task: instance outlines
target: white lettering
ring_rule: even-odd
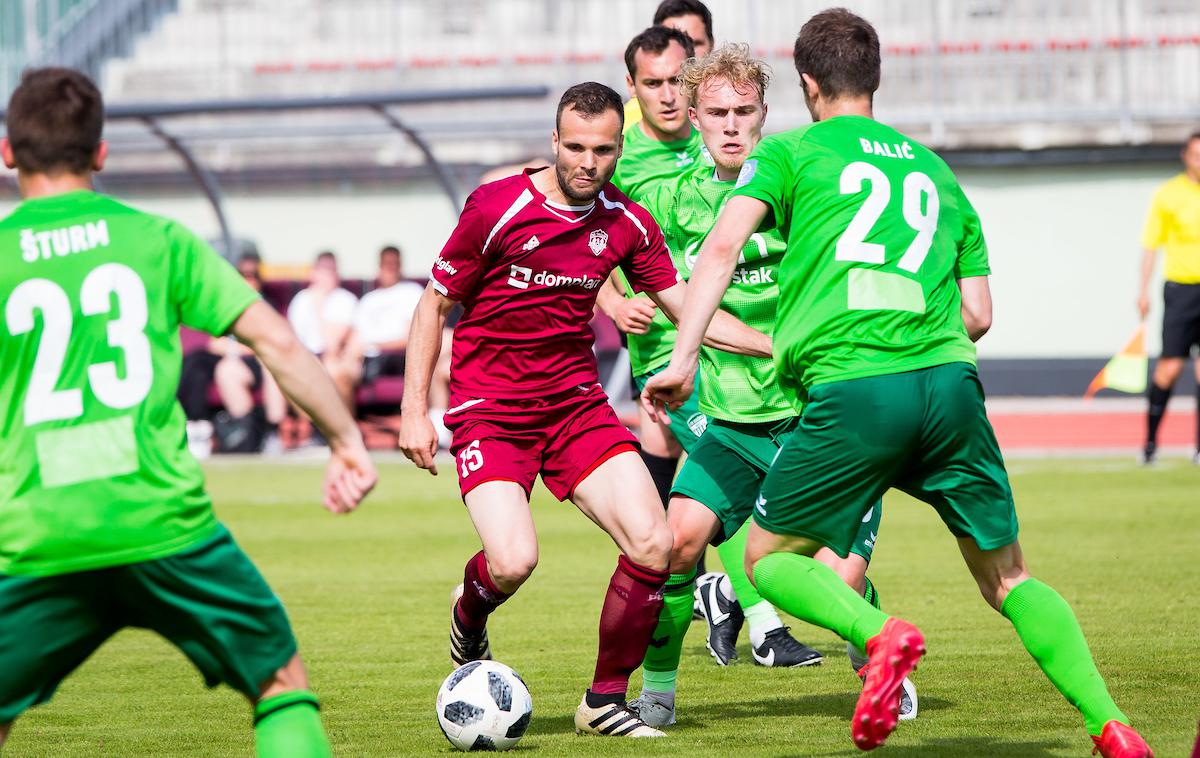
[[[911,144],[907,141],[902,144],[901,151],[902,157],[909,160],[913,160],[915,156],[914,155]]]
[[[872,154],[872,144],[870,140],[866,138],[860,138],[860,144],[862,149],[864,153]]]
[[[68,229],[72,251],[78,253],[89,249],[87,241],[84,227],[80,225],[73,225]]]
[[[436,269],[444,271],[452,276],[458,273],[458,269],[448,262],[439,256],[435,260],[434,266]]]
[[[53,248],[56,255],[63,257],[71,253],[69,232],[65,228],[51,230],[51,239]]]
[[[94,223],[90,222],[86,224],[86,233],[89,249],[99,246],[109,246],[109,233],[107,227],[106,221],[102,219]]]
[[[47,231],[40,232],[35,235],[37,239],[42,256],[44,259],[48,259],[52,256],[50,244],[51,233]]]
[[[906,141],[902,143],[883,143],[865,138],[860,138],[860,145],[864,153],[877,156],[898,159],[915,160],[915,155],[912,145]]]
[[[22,257],[25,262],[31,263],[37,260],[39,256],[39,252],[35,237],[31,229],[22,229],[20,235],[20,243],[22,250]]]

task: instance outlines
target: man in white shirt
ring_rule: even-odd
[[[412,316],[424,290],[422,286],[414,282],[402,280],[402,263],[400,249],[389,244],[380,251],[376,288],[364,295],[357,305],[353,321],[353,328],[348,354],[362,357],[357,366],[360,372],[359,381],[369,382],[381,375],[403,376],[405,351]]]
[[[318,255],[310,274],[310,286],[295,295],[288,307],[288,318],[301,343],[320,358],[333,379],[341,396],[348,406],[353,408],[353,394],[357,382],[354,374],[346,370],[353,319],[358,301],[354,295],[339,286],[340,282],[335,254],[326,250]]]

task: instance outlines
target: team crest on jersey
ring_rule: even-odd
[[[607,247],[609,235],[603,230],[592,230],[589,237],[588,246],[595,256],[599,256]]]
[[[708,425],[708,418],[702,413],[695,413],[687,419],[687,425],[692,433],[698,437],[704,434]]]
[[[540,241],[536,235],[534,235],[526,242],[522,248],[523,252],[529,252],[534,250],[540,245]]]

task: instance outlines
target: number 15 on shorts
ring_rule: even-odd
[[[460,469],[461,477],[465,479],[473,472],[479,470],[483,465],[483,457],[480,448],[480,441],[477,440],[470,443],[459,452],[458,456],[460,463]]]

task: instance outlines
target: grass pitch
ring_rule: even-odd
[[[384,463],[379,488],[359,514],[334,518],[318,507],[318,464],[217,464],[209,467],[209,485],[220,515],[289,607],[337,755],[348,756],[437,755],[452,752],[434,721],[435,692],[449,669],[447,649],[448,595],[467,557],[478,549],[448,466],[435,479],[405,463]],[[1189,754],[1200,710],[1200,607],[1193,592],[1200,577],[1199,469],[1170,462],[1150,471],[1117,461],[1018,461],[1011,465],[1028,562],[1037,576],[1055,587],[1073,604],[1115,697],[1163,758]],[[744,633],[741,665],[721,670],[709,660],[698,623],[685,644],[679,695],[679,723],[665,740],[634,742],[575,737],[571,717],[592,672],[599,605],[617,553],[607,538],[571,506],[558,504],[539,487],[534,505],[542,543],[541,565],[527,586],[495,616],[490,629],[495,655],[523,675],[534,696],[534,720],[519,748],[525,754],[811,756],[853,756],[848,720],[859,688],[839,639],[796,622],[792,631],[827,654],[824,666],[800,670],[766,670],[752,665]],[[1041,675],[1005,621],[982,602],[950,538],[932,510],[895,492],[889,495],[872,573],[886,608],[922,626],[930,651],[914,678],[920,690],[921,718],[901,725],[882,751],[890,756],[1086,756],[1091,750],[1080,718]],[[117,636],[63,685],[53,702],[30,712],[17,723],[4,756],[246,756],[254,754],[248,706],[229,689],[206,690],[182,654],[148,632],[128,630]]]

